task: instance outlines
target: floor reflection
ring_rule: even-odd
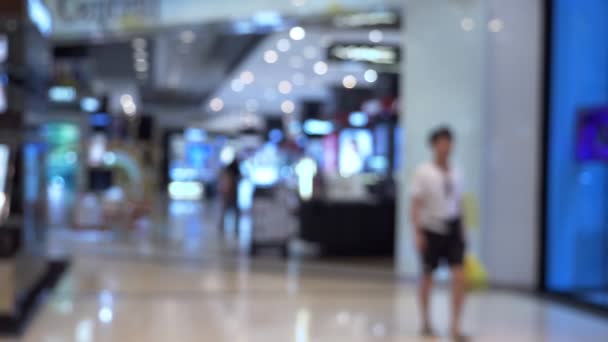
[[[286,260],[276,257],[249,258],[247,252],[252,239],[252,218],[246,214],[239,217],[239,231],[221,233],[217,227],[219,208],[216,203],[172,202],[153,220],[149,229],[141,231],[80,232],[67,229],[53,230],[52,247],[72,255],[73,266],[24,336],[23,341],[243,341],[252,342],[419,341],[415,294],[413,284],[396,281],[390,267],[382,267],[377,264],[341,264],[294,258]],[[608,341],[608,326],[604,321],[567,308],[530,297],[499,292],[473,294],[468,307],[465,326],[479,341]],[[438,329],[445,334],[449,316],[449,294],[440,290],[433,303],[433,313]]]

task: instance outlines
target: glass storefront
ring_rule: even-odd
[[[605,20],[608,15],[608,2],[601,0],[584,1],[566,0],[556,0],[553,5],[552,22],[551,78],[548,120],[547,151],[546,233],[545,244],[545,286],[548,291],[569,296],[584,302],[608,308],[608,76],[608,25]]]

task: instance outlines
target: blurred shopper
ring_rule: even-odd
[[[226,227],[226,221],[229,220],[233,223],[236,229],[238,225],[238,187],[241,177],[238,160],[234,160],[222,170],[219,180],[219,189],[222,203],[220,219],[220,231],[224,234]]]
[[[465,296],[465,281],[463,267],[463,263],[465,248],[465,239],[462,221],[463,212],[462,197],[462,177],[451,163],[450,158],[453,146],[453,135],[450,129],[442,126],[431,133],[429,140],[433,153],[433,160],[420,165],[417,169],[411,186],[412,206],[412,218],[416,242],[423,264],[423,274],[420,286],[420,303],[422,318],[422,333],[426,336],[434,336],[429,311],[431,293],[433,285],[433,273],[442,262],[447,262],[451,269],[452,287],[452,304],[451,335],[455,341],[467,341],[460,329],[461,317]]]

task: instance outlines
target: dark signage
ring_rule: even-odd
[[[598,108],[584,111],[579,115],[577,137],[577,158],[582,161],[608,161],[608,107]]]

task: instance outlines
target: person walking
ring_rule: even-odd
[[[465,249],[465,234],[463,224],[462,185],[463,179],[461,174],[452,164],[450,158],[452,154],[454,137],[449,127],[441,127],[434,130],[429,137],[429,141],[433,154],[433,159],[419,166],[416,171],[411,187],[412,206],[411,215],[416,245],[422,261],[423,271],[419,292],[419,297],[422,320],[422,332],[424,336],[431,337],[435,335],[432,327],[429,308],[433,283],[433,274],[442,262],[447,262],[451,271],[452,306],[451,315],[451,335],[454,341],[469,341],[461,332],[461,318],[465,297],[465,281],[463,265]]]

